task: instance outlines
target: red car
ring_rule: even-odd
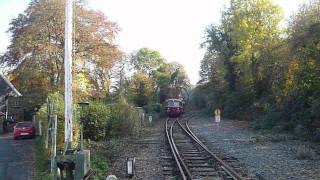
[[[21,138],[19,137],[23,137],[34,138],[35,136],[35,128],[32,122],[18,122],[14,127],[14,132],[13,130],[14,136],[14,138],[15,140]]]

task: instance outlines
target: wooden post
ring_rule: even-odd
[[[38,121],[39,132],[39,136],[42,136],[42,130],[41,121]]]
[[[80,133],[80,145],[81,151],[82,151],[84,147],[83,142],[83,124],[81,121],[80,129],[81,127],[80,131],[81,135]]]
[[[51,117],[52,121],[53,119],[52,124],[51,136],[52,140],[52,145],[51,162],[51,173],[52,175],[54,180],[58,179],[57,178],[57,174],[56,170],[57,172],[56,159],[56,144],[57,128],[57,115],[54,115],[55,116]]]
[[[141,127],[144,127],[143,122],[144,124],[145,118],[145,114],[146,113],[142,112],[142,118],[140,124]]]
[[[35,127],[36,125],[36,115],[34,113],[32,120],[32,121]]]
[[[51,122],[50,124],[51,120],[50,120],[48,125],[48,129],[47,129],[45,137],[45,148],[48,149],[49,139],[49,132],[51,127],[50,126]],[[50,119],[52,118],[50,115]]]

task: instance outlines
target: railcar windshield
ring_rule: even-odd
[[[181,102],[177,100],[167,100],[167,105],[165,106],[170,107],[180,107],[181,106]]]

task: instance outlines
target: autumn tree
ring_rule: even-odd
[[[14,69],[11,73],[16,86],[23,92],[26,98],[30,94],[57,91],[61,91],[63,86],[64,30],[64,12],[65,0],[41,0],[39,1],[32,1],[26,10],[16,18],[11,21],[9,30],[12,34],[12,39],[7,51],[1,58],[1,63]],[[78,3],[74,3],[74,36],[73,73],[75,81],[75,89],[77,97],[104,94],[108,93],[110,84],[110,70],[114,63],[121,57],[121,53],[114,43],[115,37],[119,30],[117,24],[108,20],[106,16],[101,12],[89,9],[84,4]],[[32,91],[35,84],[47,84],[40,89],[36,92]],[[40,100],[40,97],[35,100]]]
[[[136,72],[131,78],[129,89],[129,96],[136,105],[142,107],[148,104],[148,103],[152,98],[153,91],[152,82],[145,74],[141,72]]]
[[[122,93],[127,94],[128,85],[129,79],[129,72],[133,69],[131,64],[129,55],[125,56],[122,56],[124,57],[117,62],[116,62],[112,69],[111,73],[113,80],[113,86],[112,84],[111,89],[116,95],[120,95]]]

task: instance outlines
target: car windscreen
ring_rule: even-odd
[[[33,127],[32,123],[17,123],[16,127],[18,128],[29,127]]]

